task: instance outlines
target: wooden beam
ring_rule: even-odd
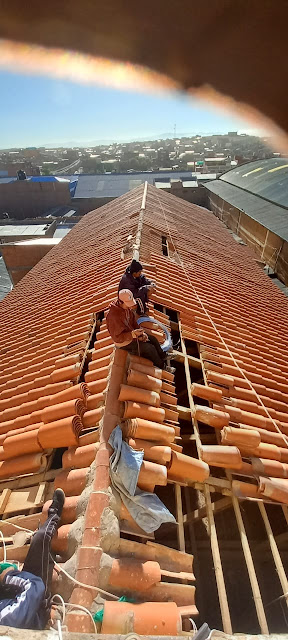
[[[288,593],[288,582],[281,558],[274,536],[267,513],[264,504],[259,502],[258,504],[259,508],[265,527],[270,545],[271,550],[275,564],[277,573],[280,581],[283,592],[285,596],[286,606],[288,606],[288,599],[287,601]]]
[[[171,360],[176,360],[176,361],[184,363],[185,361],[185,357],[187,360],[189,365],[193,368],[200,369],[201,371],[202,367],[200,359],[190,355],[186,354],[183,353],[183,346],[182,348],[182,352],[178,351],[174,351],[171,355]]]
[[[262,634],[269,634],[269,631],[266,618],[258,582],[251,552],[239,504],[239,499],[232,493],[232,501],[241,542],[250,582],[254,600],[256,612],[260,628]],[[232,475],[229,470],[225,469],[226,476],[232,486]],[[220,435],[217,431],[216,436],[218,444],[220,444]]]
[[[13,489],[18,489],[22,488],[31,487],[35,485],[39,485],[42,482],[48,482],[54,480],[55,478],[62,469],[54,469],[37,474],[32,474],[18,478],[12,479],[10,481],[4,480],[0,483],[0,491],[6,488]]]
[[[83,372],[83,369],[86,363],[88,352],[90,351],[90,347],[91,339],[95,330],[97,322],[96,316],[93,324],[91,328],[90,335],[88,340],[86,346],[81,363],[79,374],[76,380],[77,384],[80,382],[80,379]]]
[[[6,489],[3,490],[1,495],[0,498],[0,515],[2,515],[5,511],[5,509],[9,500],[11,493],[11,489],[6,488]]]
[[[288,526],[288,507],[286,505],[282,505],[282,508],[283,514],[285,518],[287,524]]]
[[[193,551],[194,557],[194,561],[193,568],[197,582],[197,599],[199,611],[204,611],[205,594],[205,576],[202,576],[202,573],[200,569],[198,547],[195,534],[194,525],[190,520],[188,523],[188,529],[190,540],[190,546]],[[187,515],[191,513],[190,489],[185,486],[184,491]]]
[[[262,634],[269,634],[269,631],[266,618],[262,600],[251,552],[246,532],[242,516],[237,498],[232,495],[232,501],[238,526],[241,541],[249,577],[253,595],[255,606],[260,628]]]
[[[206,484],[204,487],[204,491],[206,503],[207,513],[211,546],[217,585],[218,595],[221,612],[224,633],[232,635],[232,627],[228,602],[224,578],[216,529],[209,488]]]
[[[187,407],[182,407],[184,406],[177,405],[177,410],[179,414],[179,418],[186,421],[191,422],[191,409]]]
[[[176,507],[177,519],[177,533],[179,550],[185,553],[185,535],[183,521],[182,499],[181,494],[181,487],[179,484],[175,484],[174,487]]]
[[[206,434],[201,433],[201,440],[202,444],[216,444],[216,440],[214,432],[210,434],[206,433]],[[180,437],[184,443],[187,443],[195,441],[195,435],[193,434],[184,434]]]
[[[211,503],[210,491],[208,485],[203,484],[207,509],[207,513],[210,536],[211,548],[215,572],[220,608],[224,633],[232,634],[232,628],[226,589],[220,555],[216,528]],[[191,391],[191,380],[189,363],[186,350],[185,342],[182,335],[181,327],[181,323],[179,320],[179,327],[182,353],[185,358],[184,362],[186,381],[189,403],[191,424],[193,428],[199,458],[200,458],[201,446],[201,441],[197,419],[193,416],[195,407],[193,397]],[[200,369],[202,370],[202,365],[200,360]]]
[[[184,524],[194,523],[207,517],[207,505],[204,506],[184,516]],[[215,514],[225,510],[228,508],[232,507],[232,502],[230,497],[225,497],[212,503],[211,504],[212,512]]]

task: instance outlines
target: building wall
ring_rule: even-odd
[[[103,206],[103,205],[109,203],[116,198],[104,198],[98,197],[100,198],[73,198],[73,208],[77,209],[77,215],[83,216],[87,213],[96,209]]]
[[[1,252],[9,275],[13,285],[16,285],[53,247],[53,245],[41,244],[43,245],[28,245],[20,244],[16,245],[10,244],[1,245]]]
[[[67,205],[71,206],[72,202],[68,182],[32,182],[24,180],[25,181],[17,181],[10,183],[0,184],[0,213],[7,212],[11,218],[17,219],[34,218],[43,215],[49,208]]]
[[[288,243],[249,216],[245,212],[241,211],[215,194],[208,193],[209,203],[209,207],[218,218],[230,229],[246,242],[247,245],[253,249],[257,257],[263,262],[269,265],[274,271],[279,279],[284,282],[287,287],[288,283]]]
[[[171,184],[171,189],[166,191],[186,201],[200,206],[207,207],[208,202],[206,189],[203,185],[199,185],[195,187],[183,187],[182,182],[180,181]]]

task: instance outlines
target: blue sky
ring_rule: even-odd
[[[0,75],[1,96],[0,105],[0,148],[23,146],[35,146],[58,143],[70,144],[75,142],[81,145],[99,141],[110,140],[120,141],[132,139],[155,137],[170,133],[172,136],[175,122],[177,135],[193,133],[225,133],[229,130],[245,131],[251,129],[245,122],[215,110],[200,102],[178,95],[165,94],[157,95],[103,88],[95,85],[84,85],[37,75],[28,76],[2,71]]]

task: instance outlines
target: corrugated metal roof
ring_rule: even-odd
[[[192,179],[192,172],[170,172],[166,173],[162,172],[147,172],[119,174],[110,174],[80,175],[75,193],[75,198],[115,198],[128,192],[134,188],[143,184],[147,181],[150,185],[155,185],[155,182],[169,182],[170,178],[177,179]]]
[[[242,190],[235,186],[221,180],[217,180],[205,185],[207,191],[217,195],[233,206],[243,211],[252,218],[277,235],[288,242],[288,211],[280,206],[269,202],[258,196]]]
[[[19,236],[24,236],[45,235],[47,228],[47,224],[24,225],[20,225],[14,224],[8,225],[0,225],[0,237]]]
[[[270,158],[272,159],[254,161],[240,166],[224,174],[220,178],[221,181],[227,182],[266,199],[276,204],[284,206],[288,208],[288,158]]]

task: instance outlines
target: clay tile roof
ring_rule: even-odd
[[[91,585],[91,589],[59,579],[56,588],[74,603],[91,608],[98,586],[115,595],[113,601],[104,605],[103,633],[125,633],[126,623],[133,612],[135,633],[163,632],[161,620],[165,619],[167,635],[175,635],[182,630],[181,617],[197,616],[192,554],[184,553],[181,537],[163,538],[164,545],[156,545],[154,536],[142,530],[116,494],[113,499],[110,484],[108,438],[118,423],[131,447],[145,451],[137,486],[144,490],[157,493],[160,486],[167,507],[173,511],[171,485],[178,485],[222,487],[242,499],[260,499],[287,504],[288,444],[287,378],[288,332],[288,301],[260,269],[251,251],[235,242],[228,231],[211,212],[149,187],[140,187],[84,217],[59,244],[30,271],[1,303],[0,334],[0,480],[6,492],[1,506],[6,518],[13,514],[25,527],[36,529],[41,508],[44,522],[54,487],[63,487],[66,497],[62,520],[52,547],[68,570],[73,557],[78,582]],[[176,374],[156,368],[151,362],[115,348],[106,326],[106,311],[116,294],[119,280],[133,253],[127,238],[141,229],[140,257],[148,276],[157,281],[157,289],[149,303],[149,314],[155,321],[144,329],[153,332],[161,344],[164,339],[163,329],[155,322],[160,321],[180,341],[179,352],[173,353],[171,364],[176,364]],[[84,611],[67,613],[67,627],[74,631],[94,631],[91,620]],[[24,559],[28,547],[9,546],[6,559]],[[142,604],[143,617],[138,618],[134,605],[115,601],[121,594]],[[14,518],[0,524],[4,535],[12,536]],[[191,448],[191,429],[197,446]],[[172,549],[178,543],[182,552]],[[213,444],[206,444],[207,435]]]

